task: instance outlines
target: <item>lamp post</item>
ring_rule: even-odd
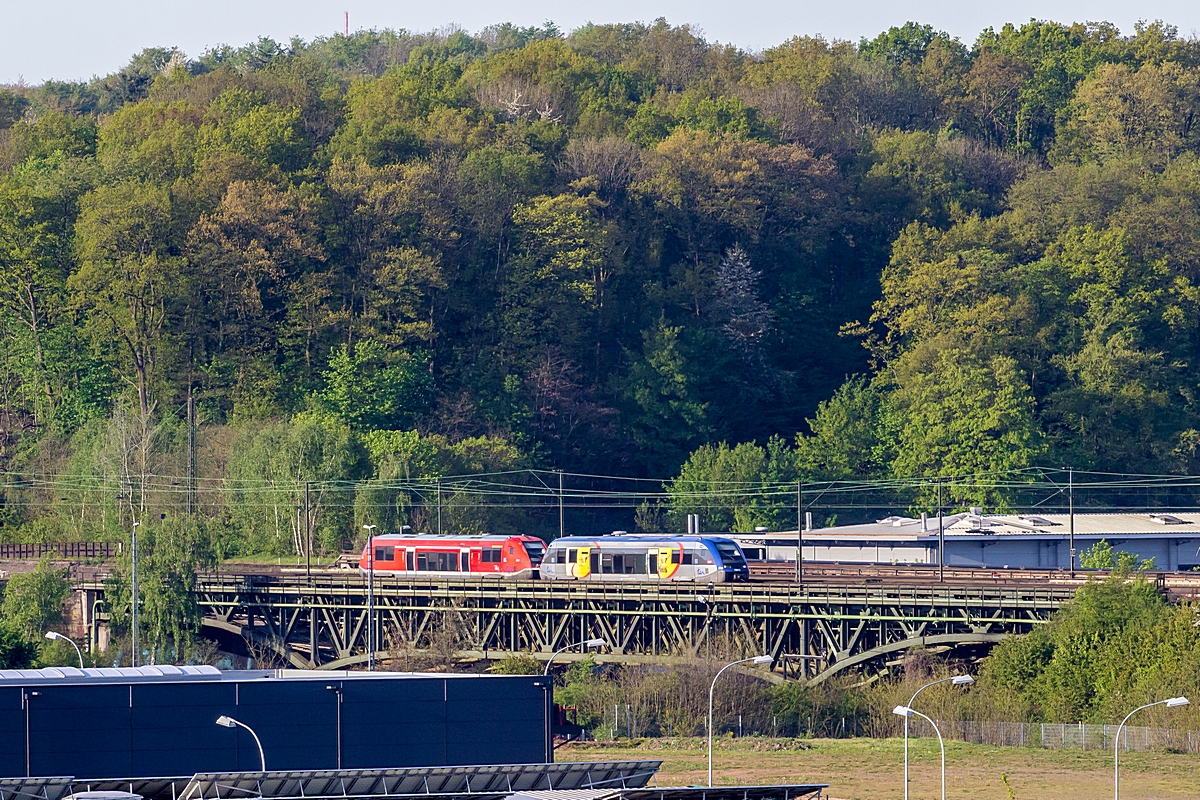
[[[932,725],[938,737],[941,751],[941,799],[945,800],[946,795],[945,768],[945,757],[944,742],[937,726],[931,718],[909,707],[903,706],[898,706],[893,709],[893,713],[905,718],[907,730],[907,719],[913,715],[920,716]],[[907,749],[906,752],[906,761],[905,794],[907,797]]]
[[[132,609],[131,613],[132,645],[131,665],[136,668],[139,658],[139,639],[138,635],[139,623],[139,598],[138,573],[137,529],[141,522],[134,521],[132,525],[131,544],[131,558],[132,562],[131,579],[131,599]]]
[[[374,557],[373,530],[378,526],[374,525],[362,525],[367,532],[368,574],[367,624],[368,671],[374,671],[375,665],[375,631],[373,590],[374,584]]]
[[[761,655],[750,658],[743,659],[727,664],[715,675],[710,687],[708,718],[708,786],[713,787],[713,765],[712,750],[713,728],[713,701],[715,686],[722,673],[728,669],[739,664],[751,662],[757,665],[770,664],[774,659],[768,655]]]
[[[582,642],[578,642],[570,644],[556,651],[551,655],[546,664],[543,675],[548,676],[550,672],[553,661],[557,656],[570,649],[581,646],[587,649],[597,649],[607,646],[607,642],[604,639],[594,638]]]
[[[45,638],[50,640],[57,641],[64,640],[70,642],[75,649],[79,659],[80,669],[84,669],[84,662],[81,651],[77,644],[70,638],[54,631],[49,631],[45,634]]]
[[[343,693],[340,686],[331,684],[326,686],[326,690],[335,692],[336,702],[336,766],[338,770],[342,769],[342,713]]]
[[[237,720],[223,714],[216,720],[216,724],[223,727],[230,728],[241,727],[250,732],[254,739],[258,748],[260,757],[261,771],[266,772],[265,758],[262,746],[258,736],[249,726]]]
[[[969,685],[974,683],[973,677],[969,675],[959,675],[933,681],[922,686],[913,694],[908,705],[896,708],[907,708],[911,709],[918,695],[927,688],[949,681],[954,685]],[[908,736],[909,726],[908,719],[910,715],[904,714],[904,741],[904,799],[908,800],[909,794],[909,757]]]
[[[1185,706],[1189,704],[1188,697],[1180,696],[1140,706],[1127,714],[1118,727],[1115,738],[1114,753],[1114,800],[1119,800],[1119,755],[1121,731],[1130,717],[1142,710],[1159,705],[1165,705],[1169,708]]]

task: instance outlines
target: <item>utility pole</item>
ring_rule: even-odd
[[[131,666],[138,667],[139,641],[139,611],[138,562],[137,539],[137,529],[141,522],[134,521],[132,526],[131,547],[132,568],[131,573],[131,612],[132,645]]]
[[[305,481],[305,488],[304,512],[305,534],[306,566],[306,576],[311,584],[311,555],[312,547],[311,524],[311,516],[310,493],[311,482]]]
[[[565,535],[563,485],[563,472],[558,469],[558,477],[559,481],[558,494],[559,505],[560,539]]]
[[[195,409],[192,384],[189,379],[187,402],[187,478],[188,482],[187,505],[188,514],[194,514],[196,510],[196,436]]]
[[[938,525],[938,548],[939,570],[939,582],[944,583],[944,571],[945,561],[944,538],[943,510],[942,487],[942,480],[939,476],[937,483]]]
[[[439,535],[442,534],[442,502],[441,481],[440,476],[437,480],[437,531]]]
[[[798,586],[803,584],[802,559],[802,538],[803,526],[802,480],[798,480],[797,485],[797,543],[795,563],[796,569],[796,582]]]
[[[1074,537],[1074,514],[1073,491],[1073,467],[1068,468],[1069,478],[1068,499],[1069,497],[1069,543],[1070,573],[1072,578],[1074,578],[1076,553]]]
[[[375,671],[375,652],[376,648],[375,635],[374,592],[374,557],[373,530],[378,526],[374,525],[364,525],[363,527],[367,532],[368,570],[367,626],[368,671]]]

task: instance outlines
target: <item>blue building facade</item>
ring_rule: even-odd
[[[134,669],[69,669],[0,671],[0,777],[73,775],[78,778],[173,777],[203,772],[259,771],[259,752],[250,732],[218,726],[215,719],[224,714],[250,726],[261,740],[268,771],[537,763],[548,761],[550,696],[546,679],[539,676],[494,676],[268,670],[222,672],[210,667],[149,667]]]

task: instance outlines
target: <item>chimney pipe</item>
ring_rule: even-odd
[[[928,532],[928,518],[926,512],[921,512],[921,532]]]
[[[812,512],[805,512],[805,532],[811,532],[812,528]]]

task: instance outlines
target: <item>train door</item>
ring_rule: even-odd
[[[652,548],[647,551],[648,565],[648,574],[652,576],[657,576],[658,572],[658,550],[653,548]]]
[[[405,548],[405,569],[410,572],[415,570],[414,562],[415,556],[415,548]]]
[[[601,553],[597,550],[591,550],[589,553],[589,571],[594,574],[599,574],[600,572]]]
[[[586,578],[591,572],[591,549],[587,547],[583,547],[578,549],[575,562],[571,570],[573,577],[580,578]]]
[[[460,560],[461,572],[468,573],[471,571],[470,566],[470,550],[460,550]]]
[[[660,548],[657,563],[657,574],[660,579],[669,579],[673,577],[678,570],[682,559],[682,545],[675,545],[668,548]]]

